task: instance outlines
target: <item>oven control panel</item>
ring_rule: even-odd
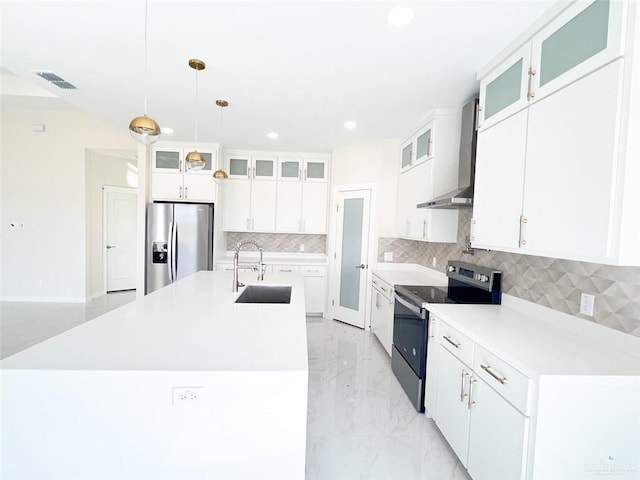
[[[447,266],[447,276],[450,278],[473,284],[488,291],[494,290],[496,286],[499,290],[501,272],[490,268],[476,265],[472,265],[461,262],[454,261],[450,261]]]

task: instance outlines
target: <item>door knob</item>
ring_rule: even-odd
[[[116,246],[111,245],[107,245],[106,248],[109,249],[116,248]]]
[[[363,264],[361,264],[356,266],[355,267],[355,268],[364,269],[367,267]]]

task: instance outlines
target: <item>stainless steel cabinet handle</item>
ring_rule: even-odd
[[[505,384],[507,382],[507,378],[498,376],[497,374],[492,371],[491,366],[487,365],[482,365],[481,363],[481,368],[484,370],[492,377],[501,384]]]
[[[179,198],[183,198],[183,187],[181,186],[179,186]]]
[[[185,199],[188,198],[188,187],[184,187],[184,197]]]
[[[472,400],[473,391],[473,387],[477,382],[477,381],[473,376],[470,378],[469,385],[469,390],[468,405],[468,409],[470,409],[476,406],[476,402]]]
[[[461,344],[453,341],[450,336],[443,336],[444,339],[456,348],[460,348]]]
[[[463,402],[468,398],[468,394],[464,392],[464,387],[465,379],[470,375],[467,371],[463,369],[461,373],[461,384],[460,401]]]

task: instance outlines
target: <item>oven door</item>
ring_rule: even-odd
[[[396,290],[395,292],[393,342],[395,347],[412,369],[416,376],[422,379],[425,379],[425,370],[428,327],[427,316],[427,311],[416,305]]]

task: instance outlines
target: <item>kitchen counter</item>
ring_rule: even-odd
[[[413,264],[380,263],[374,268],[373,273],[387,282],[392,285],[415,285],[438,286],[446,286],[448,279],[444,273],[428,268]]]
[[[2,478],[21,479],[45,478],[49,479],[90,478],[94,480],[147,478],[304,479],[308,366],[303,278],[299,275],[267,275],[264,282],[257,282],[253,272],[240,272],[243,283],[282,284],[292,285],[291,304],[235,304],[238,293],[231,292],[232,272],[200,272],[3,360],[0,364],[2,379]]]
[[[640,360],[612,347],[581,336],[542,320],[530,314],[502,305],[470,305],[430,304],[428,308],[430,312],[471,338],[479,345],[490,351],[530,377],[535,379],[547,375],[591,375],[640,376]]]

